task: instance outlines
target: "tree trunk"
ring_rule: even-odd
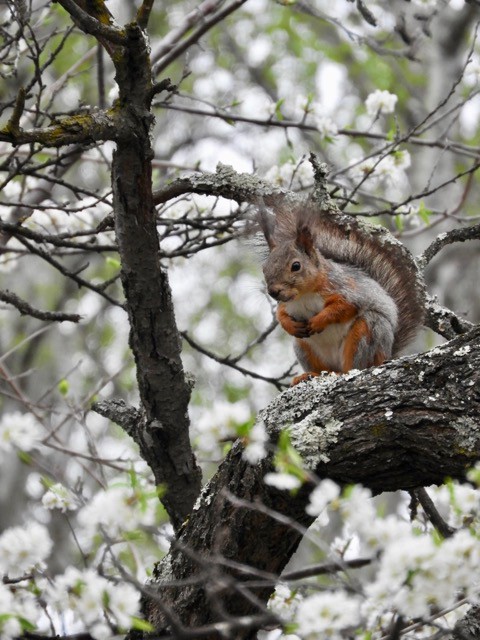
[[[166,271],[161,269],[152,192],[151,160],[153,156],[150,140],[150,132],[153,120],[150,110],[152,91],[148,45],[142,30],[136,24],[126,28],[129,46],[123,49],[124,55],[116,61],[116,77],[120,90],[121,125],[118,135],[117,148],[113,158],[112,184],[114,197],[115,223],[118,246],[122,267],[121,274],[131,328],[130,343],[135,359],[141,402],[145,419],[137,425],[137,437],[143,455],[152,468],[157,485],[163,485],[166,491],[163,501],[175,527],[179,527],[191,509],[200,489],[201,473],[196,464],[189,440],[188,406],[190,391],[184,375],[180,354],[180,346]]]
[[[466,470],[480,457],[480,327],[424,355],[403,358],[380,368],[341,376],[329,375],[295,387],[278,396],[261,415],[273,443],[283,429],[289,432],[292,443],[301,456],[306,469],[320,478],[329,477],[342,484],[361,483],[377,493],[388,490],[409,489],[441,483],[445,477],[463,478]],[[266,572],[278,576],[296,548],[311,519],[305,513],[310,487],[304,486],[296,496],[264,484],[263,477],[272,465],[270,456],[253,467],[242,459],[242,445],[238,441],[206,487],[168,556],[156,566],[154,592],[147,600],[146,611],[149,618],[160,630],[169,627],[180,636],[182,627],[213,629],[209,637],[220,637],[220,621],[229,616],[261,615],[272,590],[271,586],[249,587],[249,583],[258,579],[256,572]],[[249,638],[251,628],[245,627],[236,632],[235,638]],[[234,570],[225,560],[237,563]],[[191,581],[179,585],[173,581]]]

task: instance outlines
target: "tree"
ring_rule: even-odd
[[[248,310],[243,274],[258,268],[241,240],[250,204],[296,202],[310,192],[325,207],[374,218],[422,254],[417,262],[423,270],[443,247],[479,237],[474,204],[478,183],[476,5],[440,2],[346,4],[327,9],[328,3],[268,3],[258,0],[204,1],[194,8],[182,1],[163,7],[152,2],[107,4],[86,0],[28,3],[17,0],[3,8],[2,166],[2,261],[6,287],[0,295],[5,305],[26,317],[19,326],[3,325],[2,389],[5,412],[0,428],[6,479],[0,550],[0,566],[5,575],[1,595],[0,624],[4,637],[55,637],[59,634],[103,638],[134,628],[131,637],[253,637],[262,629],[272,639],[291,629],[303,637],[396,637],[429,632],[459,637],[475,625],[477,590],[478,510],[475,490],[452,479],[478,484],[478,470],[468,471],[479,458],[478,327],[429,298],[427,326],[450,342],[371,370],[317,379],[275,396],[256,421],[251,416],[276,393],[286,387],[292,366],[268,308]],[[376,512],[371,492],[411,491],[411,523],[401,519],[406,506],[400,498],[383,518]],[[295,570],[285,569],[302,538],[315,537],[322,563]],[[197,389],[185,369],[172,299],[189,278],[194,281],[174,309],[182,319],[186,360],[197,375]],[[232,423],[213,439],[211,395],[232,401],[218,421]],[[452,255],[449,261],[478,260],[478,246]],[[441,268],[426,273],[430,289],[442,288]],[[473,297],[471,291],[443,296],[455,306]],[[446,481],[436,494],[440,512],[423,487]],[[101,416],[120,426],[132,439],[116,436]],[[474,281],[465,261],[461,282]],[[246,157],[261,169],[251,173]],[[208,158],[221,161],[214,171]]]

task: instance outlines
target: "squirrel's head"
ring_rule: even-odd
[[[262,227],[270,252],[263,268],[264,275],[269,295],[278,301],[287,302],[307,293],[315,291],[317,285],[320,257],[315,247],[314,239],[310,228],[305,225],[299,225],[296,230],[296,235],[290,238],[281,236],[277,240],[274,223],[272,216],[261,221]]]

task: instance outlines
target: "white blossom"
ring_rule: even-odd
[[[217,455],[221,455],[223,443],[227,440],[236,437],[236,428],[238,424],[242,424],[248,421],[251,416],[251,410],[247,403],[239,402],[230,403],[226,402],[217,402],[214,408],[202,410],[195,423],[195,439],[201,451],[213,456]]]
[[[317,129],[323,138],[328,138],[336,136],[338,133],[338,128],[336,124],[330,117],[323,115],[315,115],[314,121]]]
[[[20,636],[22,631],[22,621],[27,621],[34,626],[36,621],[40,615],[40,609],[33,595],[29,592],[23,589],[15,589],[15,596],[8,586],[0,583],[0,639],[7,640]]]
[[[108,535],[115,538],[125,531],[131,531],[142,526],[153,524],[155,516],[153,502],[156,502],[152,491],[152,500],[148,500],[147,504],[142,509],[140,498],[131,487],[124,485],[119,486],[112,486],[98,492],[85,507],[80,510],[77,517],[80,525],[84,527],[87,538],[92,538],[99,527]]]
[[[443,485],[437,488],[433,486],[429,491],[433,491],[432,496],[434,500],[437,508],[444,519],[453,527],[458,528],[464,524],[464,519],[476,515],[480,512],[480,498],[477,490],[466,484],[455,483],[449,483],[449,486]]]
[[[16,448],[25,451],[29,451],[35,448],[39,443],[43,435],[41,426],[33,415],[29,413],[22,414],[21,412],[16,411],[4,415],[0,421],[0,451],[9,452]]]
[[[139,614],[139,607],[140,593],[134,586],[128,583],[116,584],[108,583],[107,589],[108,599],[108,604],[107,608],[110,615],[113,616],[119,626],[126,629],[131,626],[131,617]]]
[[[342,638],[342,631],[358,624],[360,620],[360,600],[342,590],[332,592],[320,593],[307,597],[299,604],[295,618],[298,625],[297,631],[302,638],[310,640],[322,640],[326,638],[333,640]]]
[[[372,116],[375,116],[380,113],[387,114],[394,112],[396,103],[398,99],[396,95],[384,90],[377,90],[368,95],[365,102],[367,113]]]
[[[391,541],[384,549],[381,557],[380,568],[374,581],[365,587],[366,596],[372,601],[367,605],[371,608],[393,608],[410,617],[422,617],[430,614],[431,607],[442,608],[452,607],[458,599],[460,593],[466,594],[475,603],[478,598],[479,588],[476,569],[480,558],[479,540],[468,530],[464,529],[439,544],[428,534],[414,535],[410,532]]]
[[[310,164],[302,160],[300,163],[287,162],[280,166],[273,166],[265,175],[265,180],[273,183],[279,186],[283,186],[294,189],[303,188],[313,184],[313,170]]]
[[[473,60],[466,66],[465,79],[466,83],[470,86],[474,86],[480,83],[480,60]]]
[[[389,187],[393,186],[402,189],[408,184],[408,182],[405,170],[410,165],[410,157],[407,151],[403,151],[396,154],[391,154],[381,158],[375,157],[368,158],[362,161],[356,160],[351,164],[350,173],[354,179],[363,181],[369,179],[366,183],[372,187],[379,187],[377,186]]]
[[[372,500],[371,491],[359,485],[356,485],[349,489],[340,504],[340,511],[344,519],[346,524],[352,531],[357,532],[362,530],[365,526],[369,526],[376,518],[376,510]]]
[[[311,97],[303,95],[299,95],[295,97],[293,108],[296,117],[305,115],[314,110],[314,103],[312,103]]]
[[[264,477],[264,482],[268,485],[278,488],[278,489],[291,490],[299,488],[302,484],[300,479],[294,475],[287,473],[275,472],[269,472]]]
[[[77,621],[82,622],[91,632],[93,636],[99,640],[106,636],[105,619],[105,613],[120,627],[125,629],[131,627],[131,617],[139,615],[139,607],[140,593],[129,583],[113,584],[104,577],[99,575],[92,569],[80,570],[74,567],[69,567],[63,575],[57,576],[52,584],[47,587],[48,602],[60,613],[67,610],[71,611]]]
[[[299,603],[304,599],[297,592],[293,592],[287,585],[281,583],[276,586],[275,591],[268,602],[268,606],[271,611],[282,618],[290,620],[293,616]]]
[[[55,509],[59,509],[64,513],[69,510],[75,510],[77,506],[75,498],[69,490],[60,483],[56,483],[50,487],[48,491],[42,496],[42,503],[44,507],[51,510]]]
[[[325,510],[328,505],[340,495],[340,488],[336,483],[329,479],[325,479],[318,484],[309,496],[309,503],[306,508],[306,512],[310,515],[315,516],[319,516]]]
[[[395,167],[400,170],[404,170],[408,169],[411,165],[411,158],[410,154],[408,150],[402,149],[404,150],[397,150],[389,157],[393,157],[393,162]]]
[[[301,640],[300,637],[294,634],[284,634],[281,629],[276,629],[266,633],[263,637],[262,635],[263,640]]]
[[[0,536],[0,573],[9,574],[20,576],[36,567],[42,566],[43,563],[50,554],[53,544],[46,527],[33,521],[24,526],[12,527],[4,531]]]
[[[363,544],[372,552],[382,551],[392,542],[410,535],[412,527],[410,523],[400,520],[395,514],[390,514],[383,518],[375,517],[371,522],[365,521],[357,531]]]
[[[248,435],[248,440],[243,452],[243,458],[247,460],[251,464],[255,464],[265,457],[267,453],[266,444],[268,440],[268,436],[263,422],[259,420],[252,427]]]

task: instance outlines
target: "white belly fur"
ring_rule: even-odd
[[[319,358],[327,367],[337,371],[343,371],[343,354],[345,339],[355,319],[353,319],[347,322],[329,325],[325,330],[301,341],[305,341]],[[322,297],[317,294],[307,294],[285,304],[286,312],[297,320],[305,320],[309,319],[321,311],[324,307],[324,302]]]

